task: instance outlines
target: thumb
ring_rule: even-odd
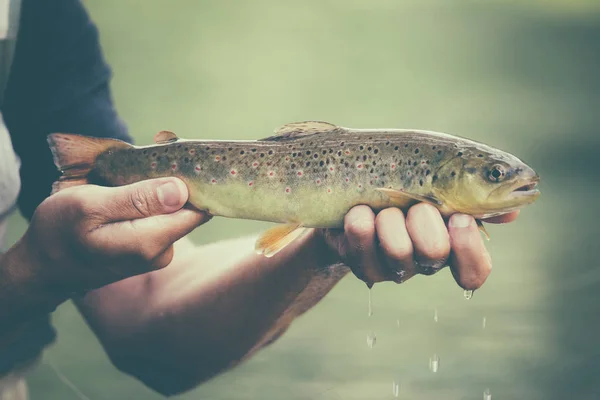
[[[156,179],[146,180],[132,184],[118,187],[106,188],[98,188],[104,192],[104,196],[100,195],[95,198],[102,208],[107,211],[105,215],[105,222],[113,222],[138,219],[165,214],[173,213],[181,209],[187,201],[189,195],[187,187],[184,182],[176,178],[160,178]]]

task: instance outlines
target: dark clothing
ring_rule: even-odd
[[[16,152],[21,159],[22,164],[21,171],[22,189],[18,202],[22,213],[29,218],[39,203],[49,195],[51,186],[57,175],[46,140],[46,135],[53,132],[76,133],[101,137],[114,137],[130,141],[124,126],[119,120],[112,103],[109,85],[111,72],[102,55],[97,30],[79,0],[23,0],[21,12],[20,26],[11,74],[7,84],[2,112]]]
[[[22,187],[18,200],[18,206],[25,217],[30,218],[36,208],[50,193],[52,183],[58,176],[46,139],[47,134],[55,132],[74,133],[92,136],[117,138],[132,142],[113,107],[109,85],[111,71],[103,58],[97,30],[79,0],[23,0],[20,17],[20,24],[11,72],[7,84],[3,103],[0,108],[11,137],[15,151],[21,160],[20,174]],[[50,326],[49,317],[44,317],[39,323],[20,338],[18,343],[8,349],[0,349],[0,376],[14,365],[40,353],[42,349],[54,340],[55,332]]]

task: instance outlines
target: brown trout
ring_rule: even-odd
[[[446,217],[454,213],[464,213],[474,216],[482,229],[481,219],[508,213],[535,201],[540,193],[536,187],[540,178],[535,171],[515,156],[478,142],[442,133],[418,130],[383,129],[365,130],[344,128],[324,122],[311,121],[288,124],[278,129],[273,136],[254,141],[185,140],[166,130],[155,135],[155,145],[135,146],[121,141],[58,133],[49,135],[48,139],[55,163],[62,174],[53,191],[88,183],[112,186],[124,185],[151,178],[174,176],[183,180],[189,188],[189,204],[211,215],[283,223],[265,232],[257,241],[256,252],[270,257],[312,228],[342,228],[345,214],[355,205],[367,205],[376,211],[389,207],[407,208],[418,202],[431,203]]]

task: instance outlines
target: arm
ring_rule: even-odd
[[[174,260],[168,268],[117,283],[91,293],[76,303],[101,341],[114,363],[122,370],[132,374],[163,394],[173,394],[190,388],[239,362],[287,329],[294,318],[317,303],[349,270],[343,267],[333,270],[327,269],[331,252],[323,241],[314,237],[292,245],[277,257],[266,259],[254,254],[249,255],[245,249],[253,249],[255,237],[246,237],[198,247],[184,239],[176,244]],[[314,293],[306,293],[308,286],[313,286]]]
[[[456,225],[457,215],[446,227],[436,211],[439,221],[430,221],[430,206],[421,205],[412,208],[405,223],[401,212],[395,209],[384,211],[378,222],[369,207],[356,207],[347,215],[344,232],[317,232],[300,242],[294,243],[275,257],[268,259],[248,252],[254,245],[255,237],[243,238],[197,247],[185,238],[176,244],[175,258],[168,268],[115,283],[90,293],[76,303],[116,366],[123,371],[135,376],[147,385],[165,395],[171,395],[190,389],[217,374],[238,364],[280,336],[297,317],[317,304],[350,270],[341,261],[351,266],[355,274],[368,282],[397,280],[393,269],[407,271],[404,281],[421,272],[415,270],[412,260],[417,258],[422,264],[437,265],[438,271],[451,257],[450,264],[458,283],[465,288],[475,289],[483,284],[492,267],[473,219],[467,216],[468,226]],[[432,224],[424,235],[417,232],[427,222]],[[513,215],[494,222],[507,222],[517,215]],[[407,239],[409,230],[414,240]]]

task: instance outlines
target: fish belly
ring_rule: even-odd
[[[204,210],[212,215],[232,218],[256,220],[281,223],[297,223],[303,226],[313,228],[341,228],[346,214],[352,207],[361,204],[369,206],[375,209],[381,209],[391,205],[386,197],[374,191],[359,193],[360,192],[345,191],[340,188],[317,188],[303,187],[295,188],[281,187],[249,188],[246,182],[222,185],[200,186],[190,183],[190,203],[199,209]]]

